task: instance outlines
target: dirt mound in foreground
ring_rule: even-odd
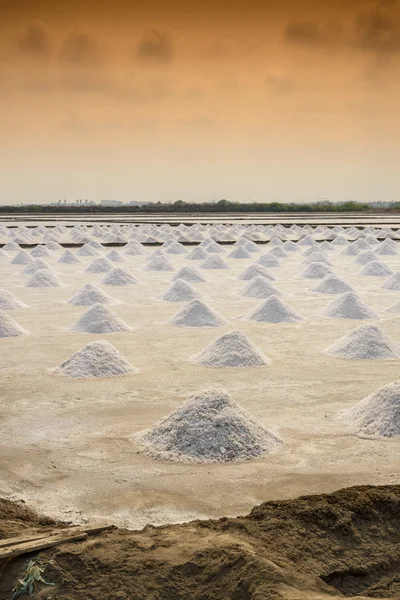
[[[160,527],[149,526],[139,532],[116,529],[80,542],[70,543],[40,553],[41,561],[51,560],[46,569],[45,580],[56,583],[54,587],[41,587],[36,597],[54,600],[254,600],[326,600],[330,598],[400,598],[400,486],[363,486],[342,490],[329,495],[307,496],[293,500],[268,502],[256,507],[245,517],[190,522],[186,524]],[[9,562],[3,566],[0,588],[0,600],[10,600],[12,590],[26,563],[26,556]],[[14,512],[1,501],[0,506],[1,524],[7,532],[7,522],[20,520],[25,533],[30,520],[33,528],[41,524],[37,515]]]

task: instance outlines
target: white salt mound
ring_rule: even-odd
[[[240,247],[236,247],[233,251],[228,254],[228,258],[239,259],[246,259],[251,258],[251,254],[243,247],[238,246]]]
[[[21,264],[25,265],[31,263],[33,259],[32,258],[28,253],[23,250],[21,250],[13,259],[10,264]]]
[[[247,315],[246,319],[253,321],[274,323],[291,322],[299,322],[303,320],[303,317],[298,313],[292,309],[279,298],[275,295],[270,297],[263,303]]]
[[[64,285],[54,272],[48,269],[44,269],[42,270],[37,270],[30,278],[27,282],[25,286],[32,288],[51,288],[60,287]]]
[[[380,316],[365,304],[357,294],[350,292],[346,293],[341,295],[329,304],[322,314],[327,317],[332,318],[364,319],[377,318]]]
[[[312,263],[302,272],[300,276],[301,278],[318,279],[323,279],[328,275],[332,274],[332,270],[330,266],[325,264],[326,263],[322,263],[316,262],[318,263]]]
[[[257,263],[265,267],[278,267],[281,265],[280,264],[278,260],[275,256],[270,253],[266,253],[266,254],[261,255],[257,261]]]
[[[350,360],[392,360],[400,357],[400,348],[393,343],[384,333],[380,328],[375,325],[363,325],[341,338],[331,346],[325,350],[325,353],[337,357]]]
[[[382,387],[351,408],[344,411],[341,416],[352,428],[356,432],[361,435],[392,438],[400,436],[400,381],[396,381]]]
[[[106,274],[106,275],[101,281],[102,284],[112,286],[127,286],[134,285],[138,284],[138,280],[131,274],[126,270],[122,268],[114,268]]]
[[[281,293],[276,287],[276,286],[263,276],[257,276],[250,280],[249,284],[241,291],[239,295],[243,297],[258,298],[267,298],[273,295],[279,296]]]
[[[211,343],[200,353],[193,357],[193,362],[206,366],[221,368],[223,367],[236,368],[255,367],[267,365],[270,361],[256,348],[247,335],[239,330],[235,330],[227,334],[221,336]]]
[[[128,363],[122,355],[113,345],[106,341],[96,341],[88,344],[76,352],[67,360],[62,363],[57,367],[56,372],[76,378],[111,377],[121,376],[138,372],[130,363]]]
[[[379,261],[371,261],[366,264],[361,270],[358,274],[360,275],[371,276],[384,277],[392,274],[391,269],[384,264]]]
[[[172,281],[179,279],[194,283],[201,282],[205,282],[206,280],[200,271],[195,267],[182,267],[173,278]]]
[[[153,271],[166,272],[173,271],[174,267],[166,257],[162,255],[158,255],[160,256],[155,256],[150,258],[150,259],[146,265],[143,270],[146,271]]]
[[[90,309],[85,312],[79,320],[68,328],[71,331],[91,333],[112,333],[131,330],[130,329],[127,324],[106,305],[98,304],[94,304]]]
[[[2,310],[0,310],[0,338],[8,338],[20,336],[25,335],[27,332],[13,319],[5,312]]]
[[[47,256],[52,256],[53,253],[47,248],[44,246],[36,246],[31,252],[31,257],[35,257],[36,258]]]
[[[201,294],[195,289],[193,285],[188,282],[181,279],[176,279],[167,290],[159,299],[170,302],[180,302],[185,301],[187,302],[192,300],[201,298]]]
[[[120,254],[117,250],[113,249],[113,250],[109,252],[106,256],[107,259],[113,262],[118,263],[125,262],[125,260]]]
[[[329,275],[322,280],[317,286],[312,289],[313,292],[324,294],[338,295],[347,292],[353,291],[352,287],[340,278],[334,275]]]
[[[207,258],[208,254],[204,248],[198,246],[198,247],[194,248],[191,253],[186,256],[185,258],[189,260],[203,260]]]
[[[74,296],[69,299],[68,303],[74,305],[87,306],[91,306],[95,304],[116,304],[117,302],[108,293],[104,291],[95,284],[87,284],[77,292]]]
[[[78,256],[71,251],[67,249],[59,258],[57,261],[58,263],[67,264],[71,264],[80,263],[82,262]]]
[[[400,272],[397,272],[392,275],[382,284],[382,288],[394,291],[400,291]]]
[[[229,267],[227,263],[218,255],[213,254],[208,257],[205,261],[200,264],[200,268],[205,269],[214,269],[216,270],[229,269]]]
[[[386,309],[386,312],[390,312],[396,314],[400,314],[400,300],[393,305]]]
[[[221,463],[251,460],[272,452],[282,441],[254,420],[250,414],[245,411],[223,390],[209,390],[191,395],[188,401],[168,416],[156,423],[150,430],[135,435],[136,441],[145,447],[145,451],[156,459],[194,463]]]
[[[113,263],[106,258],[101,257],[103,258],[98,258],[94,260],[93,261],[85,270],[85,272],[94,273],[102,273],[110,271],[114,268]]]
[[[28,306],[20,300],[12,293],[4,289],[0,289],[0,310],[11,310],[24,308]]]
[[[355,262],[358,264],[364,265],[372,261],[376,261],[377,257],[372,251],[368,250],[365,251],[360,253],[357,257]]]
[[[32,274],[36,272],[38,270],[53,270],[44,259],[40,258],[36,259],[34,259],[29,262],[25,267],[23,271],[24,274]]]
[[[184,327],[218,327],[226,325],[229,322],[217,312],[210,308],[203,302],[201,300],[195,299],[190,302],[167,322],[172,325]]]
[[[267,268],[261,265],[257,264],[253,264],[248,267],[239,275],[238,279],[244,281],[253,279],[255,277],[260,276],[264,277],[269,280],[272,281],[276,280],[276,277],[269,272]]]

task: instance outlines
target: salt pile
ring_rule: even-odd
[[[30,278],[27,282],[25,286],[32,288],[51,288],[60,287],[64,285],[54,272],[48,269],[44,269],[42,270],[37,270]]]
[[[244,332],[235,330],[227,334],[221,336],[209,345],[200,353],[193,357],[193,362],[206,366],[221,368],[223,367],[236,368],[256,367],[267,365],[269,361],[254,345]]]
[[[151,257],[146,265],[143,270],[146,271],[155,271],[164,272],[175,271],[173,266],[168,259],[168,258],[162,255],[158,255],[160,256]]]
[[[113,262],[114,262],[118,263],[125,262],[125,260],[120,254],[117,250],[113,249],[115,250],[110,251],[106,256],[107,259]]]
[[[277,278],[270,273],[266,267],[257,264],[253,264],[248,267],[239,275],[238,279],[246,281],[246,280],[250,280],[258,276],[261,276],[269,280],[273,281]]]
[[[186,256],[186,259],[193,260],[203,260],[207,258],[208,254],[202,247],[197,247],[193,249],[191,253]]]
[[[85,272],[94,273],[102,273],[110,271],[113,269],[113,265],[111,261],[110,261],[106,258],[96,258],[85,270]]]
[[[201,300],[195,299],[190,302],[167,322],[172,325],[184,327],[218,327],[226,325],[229,322],[217,312],[210,308],[203,302]]]
[[[324,351],[330,355],[350,360],[372,360],[376,359],[387,360],[395,359],[400,357],[399,349],[384,333],[380,328],[375,325],[363,325],[341,338],[326,350]]]
[[[53,254],[49,249],[43,246],[36,246],[30,253],[32,257],[38,258],[47,256],[52,256]]]
[[[26,334],[27,332],[13,319],[5,312],[2,310],[0,310],[0,338],[8,338],[21,336]]]
[[[106,275],[101,281],[102,284],[112,286],[127,286],[134,285],[138,284],[138,280],[126,270],[122,268],[114,268],[106,274]]]
[[[206,390],[192,395],[186,403],[154,425],[150,430],[139,433],[135,437],[136,441],[145,447],[145,451],[156,459],[195,463],[208,463],[244,461],[254,459],[272,452],[282,441],[259,424],[245,411],[223,390]]]
[[[22,250],[12,259],[11,264],[21,264],[25,265],[31,263],[33,259],[31,257],[28,253]]]
[[[59,258],[57,261],[58,263],[67,264],[71,264],[80,263],[82,262],[77,255],[73,253],[69,250],[67,249]]]
[[[12,293],[4,289],[0,289],[0,310],[11,310],[23,308],[28,307]]]
[[[249,284],[241,291],[239,295],[243,297],[258,298],[267,298],[273,295],[281,295],[281,293],[274,284],[264,277],[260,276],[257,276],[250,280]]]
[[[164,294],[159,298],[162,300],[172,302],[180,302],[185,301],[187,302],[192,300],[201,298],[201,294],[188,282],[181,279],[176,279]]]
[[[381,287],[385,289],[391,290],[394,291],[400,291],[400,272],[396,272],[383,283]]]
[[[243,247],[238,247],[228,254],[228,258],[239,259],[247,259],[251,257],[251,254]]]
[[[327,275],[332,274],[332,270],[330,266],[323,263],[316,262],[318,263],[312,263],[302,272],[300,276],[301,278],[316,279],[324,279]]]
[[[400,312],[400,300],[393,305],[386,309],[387,312],[396,313],[394,314],[399,314]]]
[[[303,264],[320,263],[331,265],[331,263],[329,260],[323,253],[319,252],[314,252],[316,253],[312,253],[304,259]]]
[[[68,328],[71,331],[91,333],[112,333],[130,330],[130,327],[117,315],[105,305],[99,304],[95,304],[90,309],[85,312],[79,320]]]
[[[292,309],[275,295],[269,298],[258,307],[249,313],[246,318],[248,320],[262,322],[276,323],[289,322],[299,322],[303,320],[303,317],[298,313]]]
[[[365,251],[360,253],[357,257],[355,262],[358,264],[364,265],[372,261],[376,261],[377,257],[376,256],[372,251],[368,250]]]
[[[261,255],[257,261],[257,263],[265,267],[278,267],[281,265],[280,264],[276,257],[270,253],[266,253],[266,254]]]
[[[138,372],[130,363],[129,364],[117,349],[107,341],[96,341],[88,344],[75,353],[67,360],[62,363],[57,367],[56,372],[76,378],[111,377],[121,376]]]
[[[392,438],[400,435],[400,381],[396,381],[382,387],[351,408],[344,411],[341,416],[355,431],[361,435]]]
[[[326,294],[336,295],[345,293],[353,291],[352,287],[340,278],[334,275],[331,275],[324,278],[317,286],[312,289],[312,291],[317,293]]]
[[[53,270],[48,263],[44,260],[40,258],[36,259],[34,259],[29,262],[25,267],[23,271],[24,274],[32,274],[36,272],[38,270],[42,270],[44,269],[53,271]]]
[[[182,267],[173,278],[172,281],[179,279],[194,283],[199,282],[205,282],[206,280],[202,274],[197,268],[193,267]]]
[[[76,293],[73,297],[71,297],[68,303],[74,305],[87,306],[91,306],[95,304],[116,304],[117,302],[111,296],[94,284],[86,284],[83,288]]]
[[[79,256],[96,256],[100,253],[93,247],[88,244],[84,244],[77,252],[78,257]]]
[[[366,264],[361,270],[358,274],[366,276],[373,276],[382,277],[387,276],[393,273],[389,267],[379,261],[371,261]]]
[[[19,251],[21,250],[20,246],[16,243],[12,241],[8,241],[3,247],[3,250],[6,251]]]
[[[200,264],[200,268],[205,269],[213,269],[217,270],[225,269],[229,269],[229,267],[227,263],[218,255],[212,255],[205,259],[206,260]]]
[[[377,318],[379,315],[365,304],[357,294],[350,292],[345,293],[339,296],[339,297],[329,304],[322,314],[327,317],[332,318],[362,319]]]

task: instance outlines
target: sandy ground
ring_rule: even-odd
[[[368,321],[322,319],[318,314],[335,297],[314,294],[310,290],[318,281],[297,279],[303,258],[299,252],[286,258],[275,272],[279,279],[276,284],[285,294],[284,300],[307,319],[301,324],[267,324],[246,322],[238,318],[260,303],[254,299],[242,299],[236,295],[244,286],[236,276],[253,261],[228,259],[231,271],[203,271],[210,282],[196,285],[209,303],[232,323],[219,329],[175,328],[164,323],[184,304],[161,302],[156,297],[166,289],[173,274],[143,272],[144,257],[129,257],[125,265],[142,281],[140,286],[106,289],[122,303],[112,308],[133,328],[130,332],[102,336],[72,333],[64,329],[86,311],[65,302],[87,282],[97,282],[102,276],[82,272],[92,258],[84,258],[84,265],[63,265],[48,259],[67,286],[53,289],[31,289],[24,286],[28,276],[22,275],[23,266],[0,263],[0,287],[10,290],[30,306],[26,309],[8,312],[31,334],[18,338],[0,340],[1,366],[0,410],[0,491],[2,496],[24,498],[33,507],[50,516],[76,521],[103,517],[121,526],[140,528],[147,523],[160,524],[203,518],[244,514],[261,501],[329,491],[356,484],[400,484],[399,450],[400,440],[366,440],[350,435],[337,416],[342,409],[349,407],[381,386],[399,378],[399,361],[346,361],[325,356],[322,351],[347,332]],[[190,392],[210,386],[225,387],[235,400],[285,441],[278,452],[259,461],[228,465],[189,465],[154,461],[131,440],[134,433],[148,427],[180,405]],[[108,339],[140,372],[124,378],[77,380],[54,374],[51,370],[82,346],[97,339]],[[242,329],[271,360],[270,366],[253,369],[214,369],[191,364],[188,360],[218,336],[235,328]],[[382,311],[400,299],[400,293],[378,289],[384,279],[356,275],[361,267],[354,263],[354,257],[341,257],[338,250],[330,255],[336,273],[351,283],[370,307],[380,312],[379,326],[396,341],[400,343],[400,317]],[[400,270],[400,255],[379,258],[394,270]],[[172,255],[174,266],[199,264]]]

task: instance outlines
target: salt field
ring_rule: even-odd
[[[0,486],[4,497],[25,499],[34,508],[50,516],[78,522],[100,518],[132,528],[245,513],[261,501],[331,491],[350,485],[399,483],[400,425],[399,359],[400,355],[400,230],[390,226],[289,225],[254,223],[175,224],[91,223],[14,224],[6,221],[0,224],[0,339],[2,378],[0,393]]]

